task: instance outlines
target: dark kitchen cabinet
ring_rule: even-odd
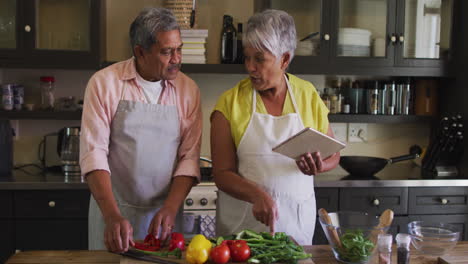
[[[452,187],[430,188],[420,187],[422,188],[411,188],[409,194],[409,210],[415,214],[461,214],[468,213],[468,188],[462,187]]]
[[[414,76],[443,76],[447,74],[449,62],[453,48],[453,42],[452,25],[456,18],[453,11],[459,4],[457,0],[428,1],[406,0],[333,0],[329,1],[321,0],[310,1],[304,6],[303,1],[297,0],[286,1],[276,0],[259,0],[258,10],[270,8],[285,10],[294,17],[299,39],[313,32],[321,32],[318,36],[310,40],[299,42],[295,57],[290,68],[292,73],[316,73],[351,74],[395,75]]]
[[[2,235],[0,238],[0,263],[2,263],[17,250],[88,250],[88,213],[90,193],[88,190],[15,190],[13,191],[0,191],[0,231]]]
[[[407,214],[408,210],[408,189],[401,187],[397,188],[342,188],[340,191],[340,204],[339,206],[340,210],[353,211],[361,211],[379,215],[386,209],[390,209],[394,211],[394,213],[398,215]]]
[[[23,0],[4,0],[0,4],[0,67],[49,68],[98,68],[101,60],[100,55],[102,42],[101,7],[103,1],[97,0],[83,0],[71,1],[39,0],[35,1]]]

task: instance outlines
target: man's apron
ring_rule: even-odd
[[[272,148],[304,128],[295,99],[288,81],[285,76],[290,96],[296,113],[276,117],[268,114],[256,113],[256,90],[253,89],[252,102],[252,117],[240,142],[237,151],[239,175],[253,181],[263,188],[272,196],[278,208],[279,218],[275,224],[275,232],[285,232],[296,240],[301,245],[311,245],[315,227],[316,217],[316,206],[313,182],[313,176],[304,175],[299,169],[294,160],[272,151]],[[236,233],[244,229],[251,229],[257,231],[269,231],[268,227],[256,220],[252,212],[252,204],[234,198],[220,190],[217,205],[217,235],[226,235]]]
[[[179,134],[180,130],[178,113],[175,105],[152,104],[123,100],[126,88],[125,82],[115,116],[111,124],[111,128],[108,159],[111,175],[112,189],[122,216],[128,220],[133,228],[133,236],[135,240],[144,239],[150,224],[154,216],[162,206],[168,194],[173,172],[176,165],[177,152],[180,140]],[[105,224],[100,210],[95,200],[91,197],[89,213],[89,250],[105,249],[104,236]],[[182,209],[177,215],[174,231],[182,230]]]

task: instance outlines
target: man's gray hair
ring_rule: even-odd
[[[160,32],[164,32],[174,30],[180,30],[179,26],[175,17],[171,11],[165,8],[146,8],[139,13],[139,14],[131,24],[129,33],[132,50],[137,45],[142,46],[145,50],[149,50],[153,44],[157,41],[155,37],[156,33]]]
[[[243,42],[244,46],[249,45],[253,47],[254,49],[262,51],[268,51],[274,55],[279,60],[283,54],[287,52],[290,54],[290,63],[293,58],[297,43],[296,36],[296,30],[294,20],[289,14],[281,10],[268,9],[260,13],[253,15],[248,21],[246,30],[244,35]]]

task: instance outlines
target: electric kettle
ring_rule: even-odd
[[[58,152],[61,162],[62,166],[62,170],[65,176],[80,176],[81,172],[79,164],[79,147],[80,143],[79,139],[80,135],[80,127],[65,127],[58,132],[57,152]]]

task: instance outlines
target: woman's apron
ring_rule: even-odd
[[[278,208],[279,217],[275,224],[275,232],[285,232],[296,240],[301,245],[311,245],[315,227],[316,217],[316,206],[313,182],[313,176],[306,176],[299,169],[294,160],[272,151],[272,148],[304,128],[298,109],[295,98],[292,92],[289,82],[285,76],[288,89],[295,111],[296,112],[278,117],[267,114],[256,113],[256,90],[253,89],[252,102],[252,117],[240,142],[237,151],[239,175],[253,181],[263,188],[272,196]],[[232,197],[220,190],[217,205],[217,235],[226,235],[236,233],[244,229],[251,229],[257,231],[269,231],[268,227],[255,219],[252,210],[252,204]]]
[[[111,124],[108,160],[111,174],[112,189],[122,216],[128,220],[133,228],[133,236],[134,240],[144,239],[152,219],[162,206],[168,194],[173,172],[176,165],[177,152],[180,140],[179,134],[179,116],[175,105],[152,104],[123,100],[126,88],[125,82],[116,113]],[[95,200],[91,196],[89,214],[89,250],[105,249],[104,236],[105,224],[100,210]],[[182,230],[182,208],[176,217],[174,231]]]

